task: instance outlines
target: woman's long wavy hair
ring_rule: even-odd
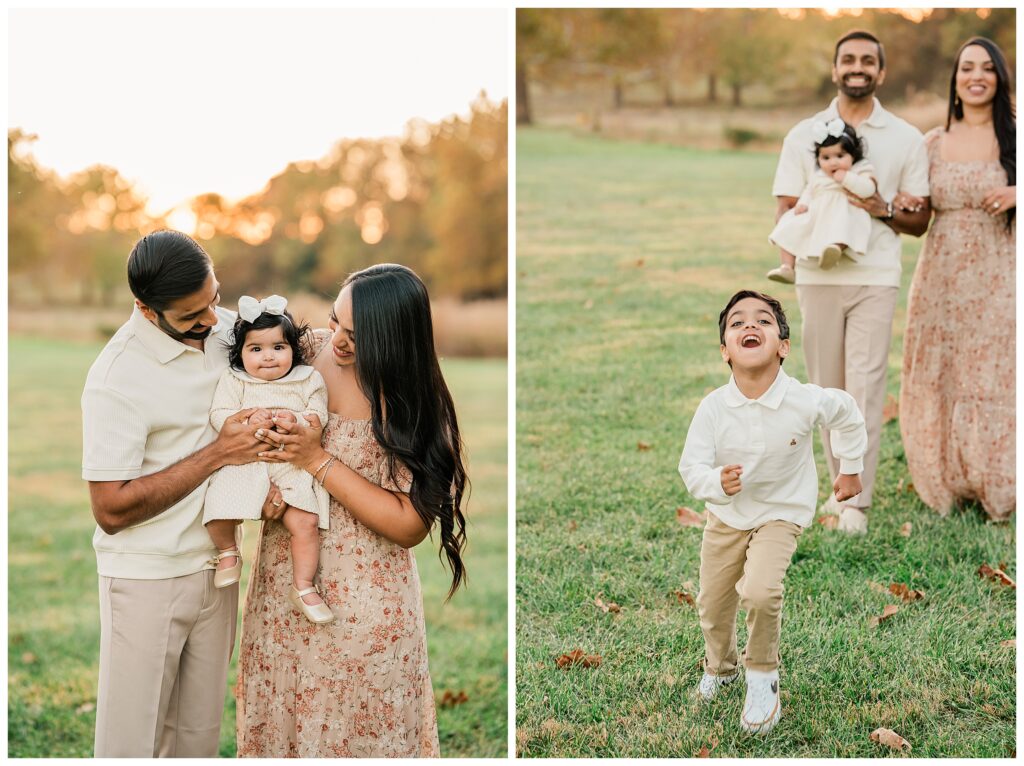
[[[956,81],[961,55],[967,47],[974,45],[984,48],[990,56],[997,76],[996,92],[992,102],[992,121],[999,148],[999,162],[1006,172],[1009,186],[1015,186],[1015,150],[1016,140],[1015,111],[1011,98],[1011,86],[1009,69],[1002,51],[993,41],[979,36],[967,40],[958,50],[955,60],[950,82],[949,99],[946,130],[948,131],[953,120],[963,120],[963,105],[956,92]],[[1015,208],[1008,211],[1006,224],[1008,229],[1012,228],[1015,215]]]
[[[396,460],[407,466],[413,477],[409,498],[428,530],[439,525],[441,549],[446,557],[453,577],[448,599],[467,578],[461,553],[466,543],[465,520],[460,506],[469,481],[463,462],[463,446],[452,397],[442,375],[434,345],[430,303],[425,285],[412,270],[397,264],[379,264],[349,275],[342,287],[351,287],[356,369],[359,385],[371,404],[373,433],[388,457],[388,468],[394,481]]]

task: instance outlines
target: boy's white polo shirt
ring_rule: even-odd
[[[873,99],[873,112],[856,129],[859,136],[865,139],[865,158],[872,164],[880,196],[888,203],[901,191],[924,197],[929,196],[929,162],[923,136],[915,127],[884,109],[877,99]],[[901,264],[901,237],[887,224],[872,216],[871,232],[865,257],[855,262],[844,258],[833,269],[823,270],[797,261],[797,285],[835,285],[900,286]],[[772,195],[800,197],[817,168],[811,127],[814,122],[831,120],[839,116],[837,97],[826,109],[794,126],[784,140],[772,188]]]
[[[130,319],[116,332],[90,368],[82,398],[83,424],[83,479],[90,481],[124,481],[155,473],[180,461],[217,438],[208,417],[217,382],[228,365],[226,345],[235,319],[234,313],[217,307],[218,322],[205,341],[203,352],[169,337],[144,317],[136,306]],[[100,576],[134,579],[159,579],[183,576],[213,567],[211,557],[217,552],[202,523],[202,508],[208,481],[203,482],[183,499],[155,517],[110,536],[97,526],[93,539]]]
[[[864,420],[853,398],[845,391],[804,384],[786,374],[780,366],[777,378],[759,399],[749,399],[737,388],[734,378],[707,396],[699,405],[690,426],[678,469],[690,494],[706,502],[707,509],[734,529],[751,529],[773,520],[786,520],[804,527],[812,523],[818,496],[817,472],[813,456],[813,434],[820,425],[830,429],[833,453],[840,459],[840,473],[855,474],[862,472],[867,440]],[[721,487],[721,470],[725,465],[742,465],[741,492],[729,497]]]

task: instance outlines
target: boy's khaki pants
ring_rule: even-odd
[[[732,675],[737,667],[736,619],[738,607],[747,611],[748,640],[743,655],[744,666],[749,670],[768,671],[776,669],[780,662],[779,647],[784,586],[783,580],[803,529],[799,525],[784,521],[772,521],[750,530],[737,530],[725,524],[709,511],[702,539],[700,573],[700,591],[696,601],[706,647],[705,671],[712,675]]]

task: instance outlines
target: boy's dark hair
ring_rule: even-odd
[[[308,324],[297,325],[289,311],[285,310],[283,316],[264,312],[251,323],[240,317],[237,318],[232,330],[231,341],[227,343],[229,364],[234,369],[244,371],[244,365],[242,361],[242,354],[248,332],[255,330],[262,330],[280,326],[285,340],[292,348],[292,366],[289,372],[297,366],[307,364],[302,342],[307,338],[310,328]]]
[[[842,44],[850,40],[859,39],[867,40],[876,44],[878,49],[879,70],[885,70],[885,57],[883,45],[877,37],[866,30],[854,29],[844,35],[836,42],[833,61],[834,65],[838,62],[838,58],[839,50]]]
[[[127,262],[127,276],[130,289],[136,299],[159,314],[163,313],[171,303],[199,291],[212,271],[212,261],[204,249],[192,238],[180,232],[171,230],[159,230],[146,235],[134,245]]]
[[[829,135],[820,143],[815,143],[814,150],[816,162],[817,163],[821,148],[840,144],[845,151],[851,155],[853,159],[853,163],[857,163],[863,159],[865,150],[864,139],[858,136],[855,129],[848,124],[844,124],[844,128],[843,133],[838,136],[833,136]]]
[[[729,313],[734,306],[740,301],[747,298],[753,298],[765,302],[771,308],[779,327],[779,334],[780,340],[787,340],[790,336],[789,327],[784,310],[778,300],[760,292],[749,290],[741,290],[733,295],[719,315],[720,344],[725,345],[724,337]]]

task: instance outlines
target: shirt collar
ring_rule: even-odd
[[[730,380],[726,387],[724,397],[726,405],[730,407],[739,407],[744,405],[757,403],[776,411],[780,407],[785,395],[789,378],[780,365],[776,378],[768,390],[757,399],[749,399],[741,392],[735,382],[734,376],[730,376]]]
[[[881,105],[878,99],[873,96],[873,108],[871,114],[860,124],[878,128],[884,127],[888,118],[888,113]],[[838,107],[838,97],[835,97],[827,108],[817,116],[820,119],[829,120],[839,116]]]
[[[146,319],[139,308],[135,306],[129,322],[134,334],[158,360],[162,364],[166,364],[187,351],[202,353],[200,350],[172,338],[153,323]],[[207,345],[214,336],[224,329],[225,319],[218,310],[218,322],[206,339]]]

